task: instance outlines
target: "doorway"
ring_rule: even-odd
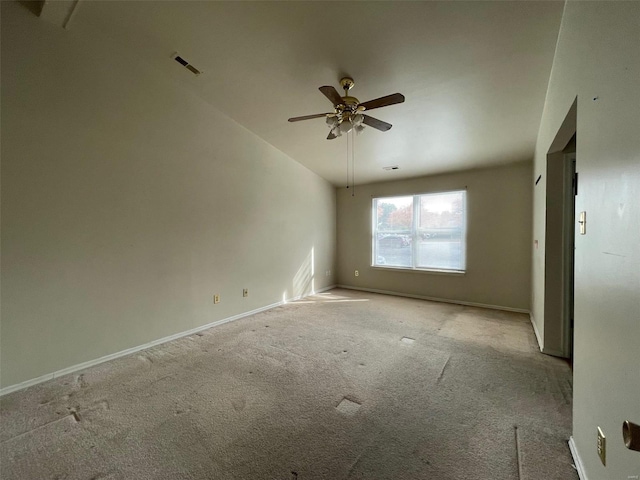
[[[545,256],[544,332],[543,353],[572,360],[573,356],[574,296],[574,265],[576,224],[575,219],[575,198],[578,193],[578,175],[576,171],[577,159],[576,155],[577,145],[576,127],[577,113],[577,102],[574,103],[557,134],[547,156],[546,181]]]

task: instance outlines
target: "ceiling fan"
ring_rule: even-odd
[[[349,95],[349,91],[355,84],[353,78],[345,77],[339,81],[346,95],[341,96],[333,86],[323,86],[318,89],[333,103],[334,111],[332,112],[289,118],[288,122],[294,122],[311,119],[326,117],[326,122],[331,129],[327,139],[332,140],[354,129],[358,133],[362,131],[365,124],[381,131],[388,131],[393,126],[388,123],[362,113],[362,112],[404,102],[405,98],[402,94],[396,93],[365,102],[360,103],[358,99]]]

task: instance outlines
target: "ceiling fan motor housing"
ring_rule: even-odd
[[[355,97],[349,96],[345,96],[341,98],[345,103],[345,104],[349,109],[354,110],[356,109],[359,103],[359,100]]]

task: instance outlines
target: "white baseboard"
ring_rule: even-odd
[[[112,360],[177,339],[194,334],[201,331],[252,315],[271,309],[292,301],[298,300],[307,296],[333,289],[337,286],[331,285],[309,293],[280,301],[272,304],[216,321],[185,331],[181,332],[134,347],[117,352],[92,360],[78,364],[19,383],[5,387],[0,390],[0,396],[4,395],[53,379],[72,373]]]
[[[530,314],[529,310],[502,306],[456,300],[446,299],[435,297],[398,292],[385,290],[366,288],[340,284],[336,287],[347,289],[390,295],[412,298],[431,301],[477,307],[498,310]]]
[[[580,480],[588,480],[584,467],[583,463],[579,454],[576,447],[573,437],[571,436],[568,443],[574,462]]]

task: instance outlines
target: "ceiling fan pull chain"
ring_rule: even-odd
[[[352,138],[351,145],[352,173],[352,195],[354,198],[355,194],[355,152],[354,154],[355,148],[355,134],[353,129],[351,132]]]
[[[347,172],[347,176],[346,181],[347,179],[347,185],[346,187],[348,190],[349,186],[349,162],[349,138],[348,134],[346,135],[347,139],[347,153],[346,158]]]

